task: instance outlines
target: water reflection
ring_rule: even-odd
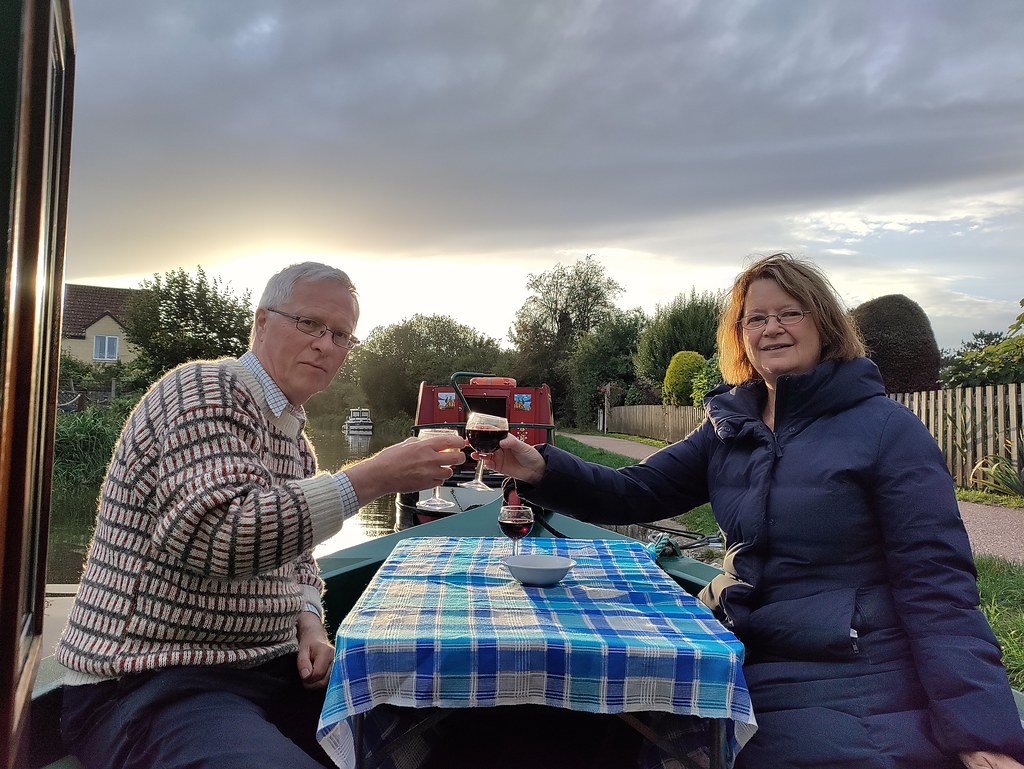
[[[318,427],[310,423],[307,431],[316,448],[320,469],[334,470],[360,458],[368,456],[391,444],[402,440],[402,436],[373,435],[348,435],[340,429]],[[340,532],[314,549],[314,556],[318,557],[381,536],[395,532],[395,494],[388,494],[363,507],[358,514],[345,522]]]
[[[78,582],[95,521],[99,489],[95,487],[77,488],[66,490],[54,488],[51,504],[51,519],[47,568],[47,582],[61,584]],[[308,432],[317,450],[319,466],[325,470],[335,470],[352,461],[369,455],[403,439],[403,435],[347,435],[340,429],[326,429],[310,424]],[[358,515],[345,522],[341,532],[314,550],[316,556],[330,553],[347,546],[392,533],[395,527],[395,494],[383,497],[364,507]]]

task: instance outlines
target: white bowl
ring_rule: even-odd
[[[564,578],[569,569],[576,565],[575,561],[562,556],[539,554],[528,554],[505,557],[502,562],[516,580],[527,586],[535,586],[544,587],[554,585]]]

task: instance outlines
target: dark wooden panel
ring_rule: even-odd
[[[2,245],[3,313],[0,317],[0,572],[0,649],[0,761],[4,767],[17,764],[41,647],[54,428],[70,145],[74,47],[69,0],[5,0],[0,6],[0,202],[6,224]]]

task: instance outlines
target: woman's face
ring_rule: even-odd
[[[813,314],[806,315],[800,322],[792,325],[781,325],[775,315],[785,310],[808,310],[781,288],[774,280],[763,278],[751,283],[746,294],[742,317],[753,315],[772,315],[764,327],[753,329],[742,329],[746,354],[751,364],[770,387],[774,388],[777,378],[782,375],[807,373],[821,361],[821,340]]]

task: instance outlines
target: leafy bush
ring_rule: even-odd
[[[60,356],[59,373],[59,381],[62,389],[81,391],[114,391],[118,393],[140,394],[149,388],[154,379],[136,361],[88,364],[63,351]]]
[[[90,407],[80,412],[58,414],[55,430],[53,485],[57,491],[64,491],[79,486],[98,486],[102,480],[112,455],[114,446],[122,428],[130,405],[130,400],[118,403],[118,408],[104,409]]]
[[[61,352],[59,360],[59,381],[64,387],[73,384],[80,387],[81,383],[87,381],[91,382],[94,378],[95,371],[95,367],[88,364],[78,359],[66,352]]]
[[[692,385],[691,396],[693,407],[703,408],[703,398],[709,391],[720,384],[724,380],[719,365],[719,356],[717,351],[694,376]]]
[[[624,405],[628,406],[645,405],[656,405],[660,403],[659,394],[657,393],[641,381],[638,381],[627,388],[624,400]]]
[[[688,405],[692,402],[692,393],[694,377],[705,367],[706,359],[700,353],[692,351],[680,351],[672,356],[664,378],[662,393],[662,400],[664,404],[673,406]]]
[[[1014,383],[1024,381],[1024,336],[1018,335],[1005,339],[999,343],[978,351],[967,353],[962,357],[954,361],[944,373],[943,384],[948,387],[968,387]]]
[[[942,382],[945,387],[969,387],[1020,382],[1024,381],[1024,337],[1021,333],[1024,328],[1024,312],[1010,325],[1006,335],[983,332],[974,334],[975,340],[993,338],[994,342],[979,349],[977,344],[964,344],[963,353],[954,359],[943,373]],[[1019,304],[1024,308],[1024,298]]]
[[[979,461],[972,470],[971,479],[981,489],[998,494],[1010,496],[1024,496],[1024,427],[1020,427],[1016,436],[1017,447],[1017,460],[1013,460],[1013,448],[1012,439],[1007,439],[1005,455],[990,455]]]

